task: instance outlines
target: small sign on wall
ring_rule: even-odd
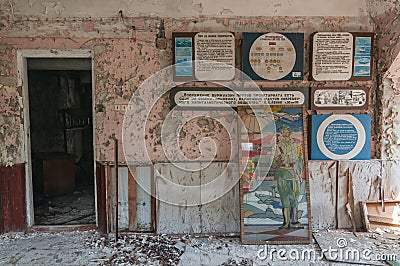
[[[345,114],[343,115],[313,115],[312,118],[311,154],[311,160],[370,160],[370,154],[371,120],[371,115],[367,114]]]
[[[278,88],[264,89],[261,91],[234,91],[222,88],[201,88],[200,91],[198,87],[188,88],[177,87],[171,90],[170,98],[171,100],[172,106],[187,107],[228,107],[226,106],[234,107],[250,105],[305,105],[308,109],[309,97],[309,88],[294,88],[276,89]]]
[[[303,80],[304,40],[304,33],[254,33],[244,32],[242,36],[243,40],[242,45],[242,70],[250,78],[254,80],[268,80],[272,81],[279,80]]]
[[[320,87],[316,88],[314,87],[311,91],[311,108],[314,110],[347,110],[352,109],[354,110],[367,109],[368,105],[368,88],[364,87]]]
[[[175,66],[174,71],[174,80],[182,81],[193,80],[207,81],[210,80],[233,80],[235,73],[235,38],[233,33],[227,32],[214,33],[206,32],[201,32],[197,33],[173,33],[173,42],[174,62]]]
[[[373,33],[361,33],[339,32],[317,32],[312,37],[312,62],[311,66],[312,70],[312,79],[317,81],[342,80],[369,80],[372,76],[372,58],[371,54],[373,41]]]

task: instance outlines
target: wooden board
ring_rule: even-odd
[[[128,230],[129,226],[128,188],[128,170],[127,166],[118,166],[118,176],[119,180],[118,185],[118,226],[119,230]],[[108,172],[109,176],[107,180],[108,184],[107,191],[108,195],[107,196],[108,203],[109,221],[111,231],[115,231],[115,170],[115,166],[109,166],[109,170]]]
[[[152,211],[151,194],[153,173],[152,170],[152,166],[137,166],[135,175],[137,184],[136,185],[136,231],[152,231]]]
[[[379,191],[380,177],[384,176],[384,171],[382,171],[382,162],[378,160],[372,160],[370,161],[339,161],[338,166],[338,228],[347,229],[352,228],[352,224],[347,212],[346,205],[349,201],[347,194],[348,194],[348,175],[351,175],[353,184],[354,206],[354,219],[357,229],[363,228],[362,221],[361,211],[359,203],[360,201],[375,200],[379,200]]]
[[[24,231],[26,228],[26,212],[25,189],[25,164],[18,164],[11,167],[0,166],[0,233],[15,231]]]
[[[400,201],[386,200],[385,201],[384,207],[384,211],[382,207],[382,201],[371,201],[361,202],[360,205],[363,211],[363,221],[365,229],[369,231],[379,228],[382,229],[388,229],[391,231],[395,230],[400,232]]]
[[[128,174],[128,203],[129,215],[129,231],[135,231],[137,227],[136,224],[136,180],[132,172],[130,171],[134,169],[129,169]]]
[[[312,229],[315,230],[332,228],[336,227],[337,214],[336,207],[336,181],[337,161],[308,161],[309,170],[311,211],[312,215]]]
[[[203,186],[219,177],[222,182],[215,186],[211,191],[206,188],[202,191],[201,196],[202,206],[200,211],[202,220],[201,229],[202,233],[240,233],[240,208],[239,199],[238,168],[237,163],[230,163],[219,162],[212,164],[201,172],[201,183]],[[215,195],[222,195],[224,196],[218,197],[214,200],[209,202],[211,196],[209,192],[217,193]]]
[[[111,182],[111,167],[112,166],[108,165],[106,167],[106,196],[107,202],[106,206],[107,212],[107,227],[109,231],[110,231],[114,230],[111,225],[111,221],[114,221],[113,217],[114,217],[112,210],[111,191],[112,191]]]
[[[157,201],[156,205],[157,219],[157,233],[195,233],[199,234],[204,233],[239,233],[239,198],[238,183],[234,181],[237,176],[237,164],[228,165],[228,163],[222,162],[214,162],[207,166],[207,163],[196,162],[183,164],[160,163],[155,165],[155,179],[157,190]],[[165,189],[165,185],[166,179],[182,185],[182,187],[178,194]],[[221,174],[222,183],[210,190],[204,191],[207,188],[200,186],[206,184]],[[216,195],[225,190],[227,192],[220,197],[216,197],[213,201],[209,202],[210,197]],[[196,190],[189,192],[184,185],[191,186],[199,186]],[[185,167],[202,170],[185,171]]]
[[[386,186],[386,198],[394,200],[400,200],[400,161],[391,161],[391,162],[387,164],[390,164],[390,176],[387,177]]]
[[[184,186],[196,186],[200,185],[201,174],[197,171],[191,172],[184,171],[181,169],[186,167],[184,163],[176,163],[175,165],[171,163],[159,163],[154,166],[155,175],[156,193],[157,200],[156,204],[157,218],[157,233],[202,233],[201,226],[202,222],[200,201],[201,203],[200,189],[193,193],[188,193]],[[179,191],[171,191],[167,189],[166,182],[170,181],[183,186]],[[198,204],[189,206],[186,204],[190,198],[190,202],[197,202]]]
[[[96,190],[97,200],[97,220],[98,230],[102,233],[107,233],[107,217],[106,196],[106,174],[105,172],[106,170],[104,165],[98,162],[96,162],[96,186],[97,192]]]

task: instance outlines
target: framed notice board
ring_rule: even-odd
[[[193,81],[198,80],[202,81],[219,80],[232,80],[235,75],[235,37],[233,33],[229,32],[175,32],[172,34],[173,40],[174,76],[174,80],[181,81]]]
[[[311,154],[311,160],[370,160],[370,155],[371,120],[371,115],[367,114],[343,114],[341,115],[313,115],[312,118]]]
[[[245,106],[250,104],[255,105],[305,105],[307,110],[309,107],[309,88],[263,88],[258,91],[244,89],[234,90],[222,87],[206,87],[202,88],[196,87],[174,87],[170,92],[171,109],[176,106],[184,108],[226,108],[228,106],[232,107]]]
[[[359,81],[372,79],[373,65],[373,59],[372,55],[373,47],[373,33],[330,32],[317,32],[312,35],[311,77],[314,80],[318,81],[343,80],[343,81],[350,80]]]
[[[311,106],[312,110],[359,110],[368,108],[368,87],[315,87],[311,89]]]
[[[272,81],[281,80],[303,80],[304,41],[304,33],[256,33],[244,32],[242,36],[242,70],[250,79],[257,80],[268,80]]]

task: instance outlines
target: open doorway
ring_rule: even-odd
[[[72,59],[68,58],[27,58],[27,65],[29,101],[30,134],[31,146],[34,219],[34,225],[71,225],[96,224],[93,144],[92,101],[92,85],[91,58]]]

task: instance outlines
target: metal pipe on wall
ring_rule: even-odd
[[[115,139],[115,213],[115,237],[116,243],[118,240],[118,139]]]

